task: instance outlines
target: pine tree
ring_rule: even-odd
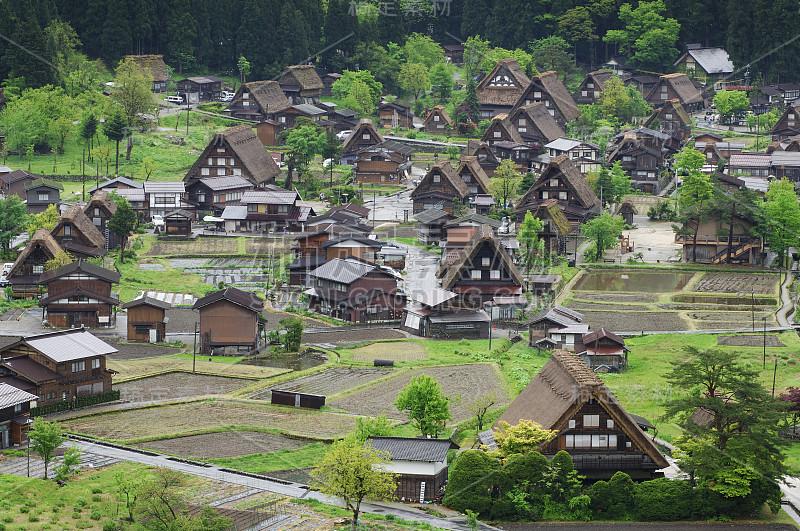
[[[37,20],[32,16],[28,16],[18,22],[11,39],[20,46],[7,46],[3,62],[11,66],[10,76],[15,77],[24,77],[26,86],[37,88],[55,82],[55,72],[53,68],[48,62],[52,63],[52,59],[48,57],[45,44],[45,35]]]
[[[475,36],[485,32],[486,24],[489,19],[491,11],[490,8],[490,3],[485,0],[464,0],[461,23],[461,37],[464,39],[471,36]]]
[[[124,55],[130,52],[133,48],[130,24],[126,16],[128,12],[125,0],[109,0],[107,3],[107,9],[106,16],[100,28],[102,28],[101,47],[99,51],[106,63],[110,65],[116,62]]]
[[[127,131],[127,120],[123,111],[117,107],[113,107],[111,114],[107,117],[103,127],[103,132],[108,139],[116,143],[115,175],[118,175],[119,147],[120,142],[126,137]]]
[[[167,21],[167,30],[170,37],[167,48],[168,55],[167,58],[171,63],[177,63],[178,67],[178,73],[182,74],[184,66],[190,67],[195,62],[194,53],[192,42],[196,34],[196,24],[190,9],[190,4],[188,0],[173,0],[171,3],[170,15]]]

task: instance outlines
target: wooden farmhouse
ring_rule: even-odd
[[[538,233],[538,237],[544,242],[544,247],[548,252],[561,255],[567,254],[567,240],[570,234],[574,233],[575,229],[570,223],[559,206],[558,199],[552,197],[539,204],[536,210],[532,214],[534,218],[540,220],[542,224],[542,230]]]
[[[239,205],[245,192],[254,188],[251,182],[240,176],[232,176],[228,177],[207,177],[193,180],[187,187],[187,193],[189,200],[195,202],[198,211],[211,213],[218,216],[228,205]]]
[[[495,144],[502,142],[514,142],[512,143],[523,145],[524,141],[516,129],[511,122],[507,113],[500,113],[492,118],[491,122],[482,136],[481,141],[494,148]]]
[[[511,114],[520,107],[538,102],[543,102],[548,112],[562,128],[566,126],[566,123],[580,116],[580,111],[565,85],[558,77],[557,71],[547,71],[532,77],[513,107]]]
[[[0,349],[0,373],[3,379],[10,378],[27,383],[31,387],[26,390],[38,397],[37,405],[41,406],[103,393],[112,390],[111,370],[106,369],[106,356],[119,351],[84,329],[78,328],[28,336]]]
[[[38,229],[27,243],[13,264],[7,276],[12,288],[14,298],[39,298],[39,280],[47,262],[55,257],[62,249],[50,233],[45,229]]]
[[[491,321],[490,317],[483,309],[465,308],[461,306],[458,294],[442,288],[434,288],[417,294],[413,305],[406,308],[401,319],[401,330],[422,337],[427,337],[441,339],[485,339],[489,337]]]
[[[509,115],[509,120],[516,129],[519,135],[524,142],[530,144],[535,144],[540,147],[559,138],[567,136],[564,130],[550,113],[544,103],[540,102],[519,106]]]
[[[446,223],[455,218],[452,214],[439,208],[431,208],[422,211],[412,216],[418,221],[418,239],[421,244],[426,245],[438,245],[444,236],[443,227]]]
[[[658,194],[661,189],[660,170],[665,164],[665,157],[671,153],[669,141],[673,138],[668,134],[645,128],[640,128],[635,130],[622,133],[613,137],[606,156],[607,162],[611,165],[619,161],[622,168],[631,178],[632,187],[645,193]]]
[[[314,256],[325,256],[325,251],[322,246],[326,242],[351,235],[356,236],[363,236],[363,233],[351,231],[349,228],[339,225],[333,224],[327,224],[316,227],[309,231],[299,234],[295,238],[296,242],[292,249],[297,258],[302,258]]]
[[[292,104],[281,89],[277,81],[254,81],[241,85],[231,101],[223,112],[233,118],[262,122],[272,120],[282,123],[278,114],[290,108]]]
[[[195,302],[192,309],[199,311],[199,351],[202,355],[221,354],[230,351],[249,353],[258,350],[259,315],[263,308],[263,301],[253,293],[245,292],[233,287],[228,287],[223,290],[209,293]]]
[[[783,140],[800,134],[800,104],[792,104],[787,106],[780,117],[771,130],[773,140]]]
[[[453,127],[454,124],[452,119],[442,105],[436,105],[425,118],[423,122],[423,129],[427,132],[433,134],[444,134],[448,127]]]
[[[115,322],[115,310],[119,303],[119,296],[112,292],[112,284],[119,284],[120,272],[109,270],[80,259],[72,263],[43,273],[39,281],[47,290],[39,300],[39,306],[43,308],[43,317],[53,328],[79,327],[83,326],[88,328],[113,326]]]
[[[163,216],[167,213],[177,208],[190,209],[194,209],[194,205],[188,202],[186,198],[186,188],[184,182],[177,181],[148,181],[144,183],[144,191],[148,212],[148,216],[159,215]]]
[[[350,257],[345,259],[336,258],[328,261],[309,273],[308,280],[311,287],[303,293],[309,296],[309,309],[318,313],[331,316],[353,323],[399,320],[405,307],[405,297],[397,292],[397,274],[391,270],[366,261]]]
[[[293,105],[304,104],[314,104],[319,103],[319,99],[324,86],[323,82],[312,65],[295,65],[285,67],[278,82],[281,89],[289,100]]]
[[[382,452],[388,452],[390,462],[387,467],[388,471],[397,475],[397,489],[395,493],[395,498],[408,502],[429,502],[433,501],[442,487],[446,484],[448,469],[447,454],[449,450],[460,448],[455,443],[448,439],[434,439],[402,437],[370,436],[364,444]]]
[[[163,55],[148,54],[150,55],[127,55],[123,56],[123,61],[132,60],[144,74],[153,78],[152,92],[157,93],[161,93],[166,91],[168,82],[171,78],[168,68],[163,59]]]
[[[169,212],[164,215],[164,234],[167,236],[183,236],[187,237],[192,235],[191,229],[192,223],[194,218],[194,214],[185,210],[179,209]]]
[[[476,140],[468,140],[467,147],[463,155],[466,156],[475,156],[479,164],[484,170],[489,177],[493,176],[495,170],[500,162],[489,145],[484,142]]]
[[[306,230],[310,231],[332,225],[338,225],[346,229],[350,232],[365,234],[373,232],[373,226],[366,223],[366,218],[356,217],[341,211],[331,211],[334,209],[329,209],[329,211],[318,216],[310,216],[305,224]]]
[[[99,186],[92,187],[88,192],[92,194],[99,190],[104,190],[109,193],[124,189],[143,189],[143,183],[141,182],[135,181],[126,177],[118,177],[99,184]]]
[[[264,189],[244,191],[239,204],[226,206],[221,216],[224,221],[225,231],[230,232],[261,232],[265,231],[274,232],[303,232],[306,227],[306,223],[315,213],[311,207],[298,205],[301,196],[295,191],[285,190],[276,187]]]
[[[359,122],[357,128],[348,136],[343,145],[341,158],[342,164],[352,164],[358,157],[361,150],[375,146],[384,142],[384,138],[376,129],[371,119],[367,118],[362,118]]]
[[[93,193],[90,200],[83,209],[85,214],[99,230],[107,242],[106,248],[110,250],[116,248],[120,243],[121,238],[109,230],[109,221],[116,211],[117,207],[116,203],[106,190],[98,190]]]
[[[51,233],[59,246],[77,258],[97,257],[106,254],[106,239],[99,230],[86,215],[80,206],[75,205],[64,213]]]
[[[482,308],[486,303],[495,301],[499,297],[511,297],[520,296],[522,300],[509,305],[505,308],[498,308],[501,314],[496,318],[514,318],[507,312],[513,312],[519,304],[526,304],[523,294],[525,288],[523,279],[513,260],[501,243],[490,226],[482,224],[476,231],[469,243],[460,254],[458,259],[445,268],[442,278],[442,289],[450,291],[460,296],[460,307],[478,309]]]
[[[411,156],[413,152],[413,148],[394,141],[385,141],[379,144],[364,148],[357,152],[355,158],[352,162],[355,166],[354,183],[369,183],[379,185],[397,185],[406,179],[412,167]]]
[[[701,221],[699,229],[697,230],[696,251],[693,250],[695,220],[688,221],[680,233],[676,233],[675,241],[682,245],[682,259],[687,262],[692,261],[695,256],[697,262],[714,264],[729,263],[752,265],[760,263],[764,243],[760,237],[753,235],[753,228],[750,222],[735,215],[733,221],[733,235],[729,234],[731,219],[726,215],[719,218],[705,219]]]
[[[727,78],[734,73],[734,66],[726,50],[720,47],[705,47],[698,43],[688,43],[683,54],[674,62],[674,66],[680,71],[685,72],[695,79],[701,82],[706,86],[713,86],[716,91],[722,87],[718,80]]]
[[[4,382],[4,377],[0,375],[0,450],[20,445],[27,440],[27,431],[31,422],[29,410],[37,404],[38,396]]]
[[[127,337],[128,341],[156,343],[165,341],[166,325],[168,321],[166,310],[171,308],[171,304],[150,297],[144,296],[123,304],[121,308],[127,310]]]
[[[456,171],[468,188],[469,192],[471,198],[477,195],[491,195],[490,190],[490,179],[478,162],[477,157],[473,156],[462,156]]]
[[[632,75],[623,78],[623,84],[627,87],[632,86],[645,98],[651,91],[654,86],[659,82],[659,77],[647,74],[641,74],[639,75]]]
[[[594,372],[619,372],[627,369],[630,349],[626,347],[624,339],[617,335],[602,328],[583,336],[582,341],[583,349],[575,352]]]
[[[551,160],[549,164],[519,202],[515,212],[516,221],[519,226],[524,220],[525,214],[529,211],[536,212],[541,204],[548,199],[557,199],[559,208],[570,223],[574,228],[600,214],[600,201],[576,165],[571,161],[567,155],[563,154]]]
[[[599,101],[606,82],[615,74],[612,70],[599,70],[588,73],[575,94],[574,101],[578,104],[595,104]]]
[[[321,96],[333,96],[332,89],[333,84],[341,78],[342,74],[334,72],[330,72],[320,77],[321,78],[323,85]]]
[[[242,196],[234,197],[229,195],[243,192],[247,188],[242,179],[250,183],[250,187],[263,187],[274,182],[276,177],[281,173],[279,167],[267,152],[250,125],[242,124],[216,133],[184,178],[189,200],[195,202],[200,206],[213,205],[219,208],[224,208],[225,204],[237,201]],[[218,186],[214,185],[212,179],[238,177],[239,178],[226,181]],[[215,201],[214,192],[219,196]]]
[[[326,111],[313,104],[305,103],[301,103],[293,105],[277,114],[275,119],[283,129],[288,129],[294,127],[298,119],[302,117],[306,118],[321,125],[323,118],[326,114]]]
[[[661,76],[658,81],[648,94],[645,96],[645,100],[656,108],[659,108],[665,105],[668,100],[677,99],[686,112],[692,113],[705,108],[706,104],[706,96],[703,89],[698,89],[689,77],[683,73],[674,73]]]
[[[526,322],[529,332],[529,346],[533,348],[557,348],[571,350],[581,349],[583,336],[589,332],[589,325],[582,324],[583,314],[562,306],[557,305],[552,308],[543,310],[531,316]]]
[[[208,102],[218,101],[221,94],[223,80],[214,76],[199,76],[197,77],[191,77],[181,80],[176,83],[177,91],[185,96],[185,100],[191,103]]]
[[[311,272],[328,261],[322,253],[321,255],[309,255],[295,258],[286,268],[289,278],[289,285],[303,287],[309,286],[311,282],[310,277]]]
[[[0,180],[2,183],[2,191],[4,196],[17,195],[22,201],[27,199],[25,191],[33,182],[42,177],[23,170],[16,170],[6,173],[0,174]]]
[[[27,212],[30,216],[44,212],[52,203],[58,209],[61,203],[60,192],[63,191],[63,186],[59,183],[46,178],[41,178],[35,180],[25,188]]]
[[[377,108],[379,122],[379,126],[383,129],[392,129],[398,127],[408,129],[414,129],[413,119],[414,115],[408,105],[396,100],[392,102],[382,104]]]
[[[458,44],[455,45],[449,44],[443,46],[443,49],[445,57],[450,59],[453,64],[459,65],[463,64],[464,45]]]
[[[379,241],[356,234],[341,234],[337,237],[328,239],[321,246],[327,260],[338,258],[344,259],[350,257],[354,257],[365,261],[375,263],[377,254],[386,242]]]
[[[634,222],[634,215],[637,215],[638,213],[631,200],[625,200],[617,209],[616,215],[620,216],[628,226],[633,226]]]
[[[466,205],[471,194],[469,187],[462,179],[448,160],[433,165],[411,194],[413,205],[413,211],[416,215],[426,209],[438,207],[450,214],[453,210],[453,201],[455,197]]]
[[[483,225],[490,227],[495,234],[496,234],[502,224],[500,221],[475,213],[470,213],[445,223],[442,237],[444,241],[439,244],[442,249],[441,264],[451,264],[460,258],[464,249],[469,246],[474,236]],[[446,270],[443,268],[436,272],[438,277],[443,276]]]
[[[664,476],[658,471],[669,465],[653,441],[645,435],[637,423],[598,376],[576,354],[563,350],[555,350],[546,364],[499,418],[495,428],[503,421],[515,426],[522,420],[531,420],[541,425],[543,429],[556,431],[558,435],[540,446],[540,450],[547,458],[562,450],[569,453],[578,472],[590,479],[607,479],[620,470],[635,479],[648,479]]]
[[[686,112],[678,99],[672,99],[666,101],[661,108],[655,109],[651,115],[644,124],[644,127],[659,130],[676,138],[683,142],[689,139],[691,132],[692,120]],[[657,123],[661,126],[658,128],[654,127]]]
[[[601,167],[601,162],[599,156],[599,146],[593,143],[564,137],[555,140],[544,145],[544,150],[553,159],[565,153],[576,166],[582,174],[599,171]]]
[[[500,113],[508,113],[518,100],[523,91],[530,83],[530,79],[514,59],[508,58],[499,61],[488,75],[477,85],[477,93],[479,104],[480,119],[490,119]]]

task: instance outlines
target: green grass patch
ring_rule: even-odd
[[[253,473],[266,473],[281,470],[312,467],[317,465],[324,455],[327,449],[327,444],[320,442],[314,442],[295,450],[279,450],[274,452],[254,454],[232,458],[221,458],[207,460],[217,465]]]
[[[140,291],[162,291],[189,294],[200,297],[209,291],[213,290],[213,286],[203,282],[201,275],[183,273],[182,270],[170,267],[168,260],[148,260],[148,263],[161,263],[164,267],[164,271],[140,270],[138,261],[128,260],[124,264],[117,263],[121,273],[121,280],[119,286],[120,300],[125,301],[133,300]]]
[[[235,364],[239,363],[247,357],[241,356],[198,356],[196,357],[202,361],[208,361],[226,364]],[[179,354],[171,355],[165,357],[191,360],[193,357],[192,353],[183,353]]]
[[[417,247],[436,253],[441,253],[441,249],[439,247],[430,245],[424,245],[419,242],[417,238],[398,237],[396,238],[390,238],[399,243],[400,243]]]

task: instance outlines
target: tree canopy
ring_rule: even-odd
[[[581,225],[581,229],[589,241],[593,242],[595,255],[594,260],[599,261],[602,257],[605,250],[615,246],[624,227],[624,222],[622,218],[613,216],[609,212],[604,212],[601,215]]]
[[[606,42],[616,44],[626,51],[629,58],[632,62],[642,65],[664,66],[672,62],[676,56],[678,51],[675,47],[680,29],[680,24],[676,19],[665,17],[666,7],[663,0],[655,0],[651,2],[640,1],[635,8],[629,3],[622,4],[619,9],[619,19],[624,25],[624,29],[609,29],[602,40]]]
[[[411,379],[410,383],[401,389],[394,406],[401,411],[407,411],[415,426],[423,436],[437,437],[444,430],[446,422],[451,419],[449,398],[443,394],[438,381],[428,375],[422,374]]]

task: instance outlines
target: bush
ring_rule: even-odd
[[[500,466],[497,460],[489,456],[484,452],[476,450],[466,450],[459,455],[449,470],[448,485],[443,501],[443,505],[461,513],[469,509],[485,517],[490,516],[492,501],[490,495],[489,483],[492,475]]]
[[[635,486],[633,505],[635,519],[643,521],[672,521],[689,519],[692,517],[693,495],[691,487],[685,482],[681,480],[671,480],[663,478],[643,482]]]
[[[96,510],[95,510],[91,512],[90,517],[92,520],[96,520],[96,521],[100,520],[102,516],[100,512]]]
[[[102,526],[103,531],[117,531],[119,527],[117,523],[116,522],[111,520],[106,520],[108,521],[103,522],[103,528]]]
[[[623,472],[616,472],[610,481],[599,481],[587,489],[587,493],[591,500],[590,508],[594,512],[598,512],[602,515],[608,518],[615,519],[624,517],[632,510],[633,504],[635,485],[629,475]]]
[[[62,401],[33,408],[31,408],[30,413],[31,418],[68,410],[108,402],[120,399],[120,390],[111,390],[106,392],[74,399],[70,401]]]

